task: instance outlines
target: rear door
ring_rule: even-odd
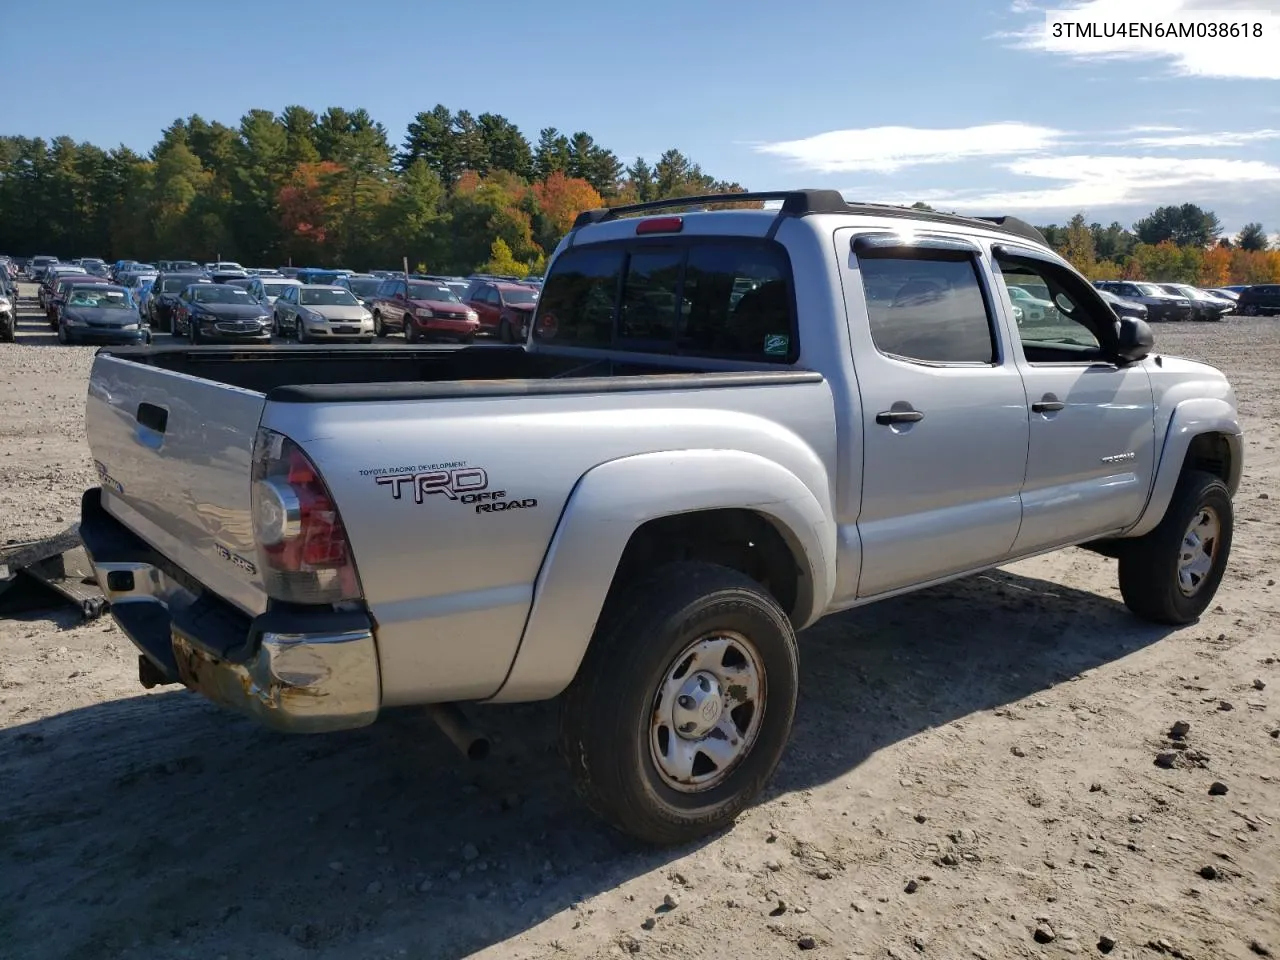
[[[979,245],[962,237],[920,236],[910,240],[883,232],[874,234],[847,229],[836,232],[837,249],[843,262],[852,355],[861,402],[863,446],[851,445],[863,474],[862,499],[857,525],[863,556],[857,596],[868,597],[1004,561],[1012,549],[1021,521],[1020,495],[1028,449],[1028,415],[1023,381],[999,326],[988,272]]]
[[[105,351],[94,357],[85,414],[87,438],[104,493],[104,506],[115,517],[206,586],[251,614],[265,609],[250,513],[251,453],[266,398],[261,394],[119,358]]]

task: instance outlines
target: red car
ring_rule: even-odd
[[[430,281],[396,279],[385,280],[370,302],[376,336],[383,337],[392,331],[403,330],[406,340],[412,344],[420,339],[451,340],[467,343],[471,342],[481,327],[476,311],[470,309],[446,284]]]
[[[531,286],[519,283],[489,280],[474,280],[463,296],[463,301],[478,314],[481,332],[495,334],[505,343],[523,342],[527,336],[530,320],[537,304],[538,291]]]
[[[55,281],[46,300],[46,315],[52,329],[57,330],[60,307],[66,302],[68,292],[73,285],[78,286],[104,284],[108,283],[106,278],[88,274],[67,274]]]

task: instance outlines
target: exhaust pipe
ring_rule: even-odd
[[[485,759],[489,754],[490,740],[472,726],[456,703],[429,704],[426,710],[441,730],[469,760],[476,761]]]

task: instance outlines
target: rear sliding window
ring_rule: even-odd
[[[571,249],[557,259],[543,286],[534,323],[534,336],[542,343],[785,363],[795,361],[797,349],[790,264],[782,247],[770,241],[695,240],[591,246]]]

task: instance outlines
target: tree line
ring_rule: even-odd
[[[639,157],[627,166],[585,131],[568,134],[546,127],[533,143],[505,116],[437,107],[417,114],[399,148],[391,145],[386,128],[362,109],[327,108],[321,115],[295,104],[278,113],[253,108],[233,127],[195,115],[173,122],[145,157],[123,145],[108,150],[64,136],[53,139],[0,136],[0,250],[21,255],[45,253],[62,257],[230,259],[250,265],[308,265],[358,268],[397,267],[405,256],[415,270],[462,274],[478,269],[507,274],[539,271],[579,211],[610,204],[744,190],[740,185],[716,179],[674,147],[650,163]]]
[[[1263,223],[1249,222],[1233,237],[1224,236],[1218,216],[1191,203],[1161,206],[1128,228],[1116,221],[1104,227],[1100,222],[1089,222],[1083,211],[1074,215],[1065,225],[1050,224],[1037,227],[1048,243],[1091,280],[1143,280],[1186,283],[1208,288],[1233,284],[1280,283],[1280,249],[1272,249]],[[915,203],[917,209],[933,209],[924,203]]]

